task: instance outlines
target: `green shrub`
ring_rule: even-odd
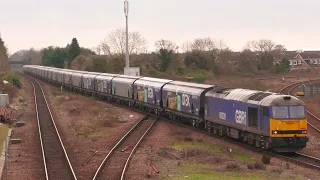
[[[21,85],[20,78],[17,74],[13,73],[7,73],[4,77],[3,79],[7,81],[15,86],[19,88],[21,88]]]
[[[265,170],[266,168],[264,164],[260,162],[256,161],[258,162],[256,162],[253,164],[255,168],[256,169]]]
[[[270,161],[271,157],[267,155],[263,155],[262,158],[263,165],[264,164],[270,164]]]
[[[249,163],[251,164],[247,164],[247,168],[251,170],[253,170],[255,168],[254,165],[255,164]]]
[[[194,75],[194,81],[196,81],[198,83],[204,83],[204,82],[206,78],[203,74],[199,73],[199,74]]]

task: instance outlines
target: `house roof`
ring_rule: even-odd
[[[299,53],[295,51],[285,51],[284,53],[280,54],[276,54],[275,57],[277,60],[283,60],[281,59],[286,58],[290,60],[296,59],[297,55],[301,54],[299,55],[304,59],[320,58],[320,51],[306,51]]]
[[[320,58],[320,51],[305,51],[301,53],[300,53],[303,58],[305,59]]]

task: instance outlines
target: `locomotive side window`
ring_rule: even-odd
[[[261,107],[262,111],[262,115],[265,117],[269,117],[269,108],[267,106],[263,106]]]
[[[248,115],[249,127],[257,127],[258,123],[257,124],[258,118],[258,109],[253,107],[248,107]]]
[[[194,113],[194,109],[193,102],[191,105],[191,109],[192,113]]]

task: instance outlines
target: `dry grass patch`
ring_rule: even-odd
[[[0,152],[2,152],[4,143],[8,133],[8,127],[5,125],[1,125],[0,128]]]
[[[232,170],[230,171],[235,170],[239,170],[240,168],[239,164],[238,164],[234,162],[229,162],[228,164],[227,162],[226,169],[228,170]]]
[[[87,108],[86,112],[83,112],[84,108],[82,108],[82,111],[78,109],[74,110],[73,114],[78,113],[76,118],[74,119],[72,125],[78,135],[82,135],[87,138],[88,138],[93,141],[95,141],[99,139],[107,136],[110,135],[110,128],[116,127],[116,125],[122,122],[118,119],[121,113],[117,110],[114,109],[110,110],[105,110],[102,108],[98,106],[92,106],[88,108]]]

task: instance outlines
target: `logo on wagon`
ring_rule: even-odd
[[[153,98],[153,90],[150,86],[148,89],[148,98]]]
[[[190,106],[190,102],[189,99],[190,101],[190,96],[186,94],[182,94],[182,105],[185,106]]]

